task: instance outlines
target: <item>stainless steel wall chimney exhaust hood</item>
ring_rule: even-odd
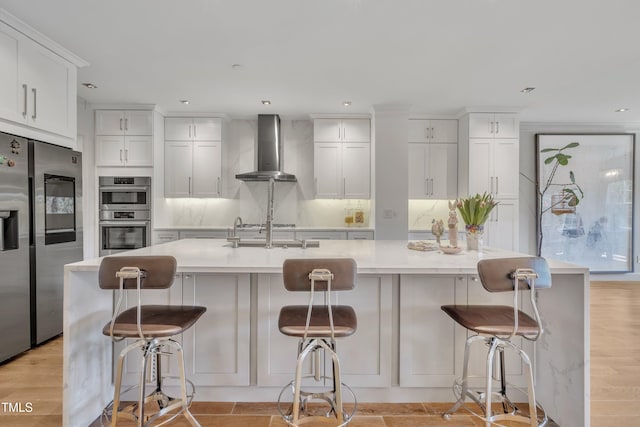
[[[276,181],[297,182],[295,175],[286,173],[282,171],[282,147],[280,127],[280,119],[278,115],[258,115],[257,166],[257,170],[249,173],[237,174],[236,179],[247,181],[268,181],[271,177]]]

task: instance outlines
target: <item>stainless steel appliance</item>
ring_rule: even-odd
[[[151,194],[150,177],[99,177],[100,202],[99,225],[99,234],[100,256],[110,255],[116,253],[148,246],[151,240],[151,215],[150,204]]]
[[[29,141],[29,179],[31,199],[31,215],[32,221],[30,245],[31,273],[31,344],[39,344],[62,333],[63,323],[63,296],[64,264],[83,260],[82,211],[82,170],[81,153],[65,148],[37,141]]]
[[[0,134],[0,362],[7,359],[62,332],[64,264],[82,260],[81,167],[81,154],[71,150],[6,134]]]

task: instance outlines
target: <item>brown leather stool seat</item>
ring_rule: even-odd
[[[111,321],[104,326],[102,333],[117,341],[127,338],[135,340],[120,351],[115,379],[114,399],[103,412],[103,418],[109,419],[112,427],[116,426],[120,417],[135,421],[137,426],[145,426],[156,425],[161,416],[163,425],[182,413],[192,426],[201,426],[189,410],[190,398],[194,395],[187,396],[183,352],[180,343],[171,338],[190,328],[206,311],[206,307],[174,305],[145,305],[141,303],[144,292],[149,289],[167,289],[173,284],[177,266],[175,258],[170,256],[115,256],[103,258],[99,271],[99,286],[103,289],[119,291],[118,298]],[[125,356],[135,348],[141,351],[142,366],[138,388],[138,400],[131,404],[121,405],[122,376]],[[174,354],[169,350],[174,350],[178,357],[178,366],[180,373],[181,396],[177,398],[168,397],[162,389],[161,355]],[[155,368],[155,389],[150,395],[146,395],[146,367],[152,358],[155,363],[151,363]],[[134,307],[120,311],[124,295],[128,290],[130,299],[136,301]],[[147,414],[145,412],[153,402],[158,407],[157,411]]]
[[[342,388],[350,389],[340,382],[340,365],[336,351],[336,338],[348,337],[357,331],[357,316],[351,305],[331,305],[331,293],[335,291],[344,291],[353,289],[356,281],[356,264],[353,259],[333,258],[331,259],[287,259],[283,265],[283,278],[285,289],[294,292],[311,292],[309,305],[293,305],[282,307],[279,316],[278,323],[279,331],[285,335],[300,338],[297,358],[295,379],[282,389],[278,403],[278,407],[285,422],[291,426],[309,423],[318,423],[336,426],[343,426],[349,423],[355,409],[349,415],[344,410],[342,396]],[[321,388],[325,379],[331,382],[331,389],[323,392],[306,392],[301,389],[302,374],[304,361],[310,354],[324,352],[327,358],[332,360],[332,377],[321,375],[321,357],[314,357],[314,386]],[[329,413],[335,414],[335,420],[326,417],[310,416],[305,415],[306,403],[313,399],[326,401],[330,406]],[[285,412],[280,409],[280,398],[286,389],[291,389],[293,396],[291,407]],[[325,304],[313,304],[313,296],[319,294],[324,298]]]
[[[551,278],[548,266],[545,260],[539,257],[517,257],[519,258],[485,259],[478,262],[478,274],[483,287],[489,292],[511,292],[513,296],[513,305],[445,305],[440,308],[457,323],[476,334],[466,339],[462,379],[454,384],[454,390],[457,396],[457,402],[443,415],[448,420],[464,403],[468,397],[478,404],[484,413],[478,416],[484,419],[487,427],[503,421],[515,421],[528,424],[532,427],[541,426],[547,424],[547,417],[536,403],[532,363],[528,356],[518,344],[511,340],[515,337],[521,337],[535,342],[541,335],[543,330],[534,292],[551,286]],[[529,410],[525,415],[507,396],[507,389],[504,353],[506,349],[515,351],[524,363],[528,385],[527,390]],[[470,390],[468,382],[468,369],[471,344],[479,341],[485,343],[489,348],[486,364],[487,368],[485,391],[480,393]],[[497,351],[499,356],[500,366],[500,389],[497,393],[492,391],[494,358]],[[533,317],[521,310],[517,295],[529,291],[529,299]],[[502,403],[503,413],[494,413],[491,406],[493,394],[497,394]]]
[[[191,327],[206,311],[206,307],[191,306],[145,305],[141,307],[141,329],[146,339],[171,337],[182,333]],[[113,323],[113,336],[128,338],[139,338],[139,332],[137,326],[137,317],[138,307],[133,307],[119,314]],[[104,325],[103,332],[104,335],[110,336],[112,321]]]
[[[331,327],[328,307],[323,305],[314,305],[312,309],[309,327],[305,329],[308,306],[297,305],[295,306],[286,306],[281,309],[279,317],[278,325],[280,332],[286,335],[301,338],[306,335],[308,337],[314,338],[331,336]],[[338,338],[350,336],[357,330],[357,318],[354,309],[350,306],[338,305],[332,306],[334,327],[334,337]]]
[[[514,329],[514,312],[513,307],[496,305],[446,305],[441,307],[452,319],[467,329],[475,332],[479,334],[500,335],[510,335]],[[522,311],[518,310],[518,326],[514,334],[521,336],[534,336],[539,333],[539,328],[535,320],[530,316]]]

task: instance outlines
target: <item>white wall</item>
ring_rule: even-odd
[[[374,131],[375,155],[374,160],[375,192],[373,198],[375,213],[375,225],[376,239],[397,239],[406,240],[408,229],[408,180],[407,176],[408,162],[408,132],[409,106],[396,106],[380,105],[374,107]]]
[[[535,161],[536,157],[535,146],[535,134],[540,133],[636,133],[636,144],[640,139],[640,123],[621,124],[593,123],[541,123],[521,122],[520,127],[520,233],[520,251],[525,253],[536,254],[536,197],[535,184],[536,178]],[[637,257],[640,240],[637,236],[640,225],[638,220],[639,210],[634,208],[634,247],[636,248],[634,256],[634,273],[618,274],[602,274],[592,275],[592,280],[640,280],[640,268]],[[640,204],[640,184],[638,180],[638,174],[640,150],[636,146],[635,155],[634,188],[634,205]],[[587,192],[587,188],[582,188]]]

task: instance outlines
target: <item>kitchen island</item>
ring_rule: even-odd
[[[288,258],[353,257],[358,264],[358,281],[355,290],[338,294],[339,302],[353,305],[358,316],[358,331],[352,336],[338,341],[344,381],[354,389],[359,401],[395,402],[454,401],[451,388],[454,378],[460,377],[466,332],[439,310],[442,304],[490,303],[511,303],[511,297],[485,292],[477,277],[476,263],[479,259],[520,256],[516,253],[487,248],[480,253],[464,251],[457,255],[407,250],[407,241],[322,241],[319,248],[233,248],[222,239],[186,239],[127,252],[131,255],[174,255],[178,263],[178,273],[173,287],[165,291],[148,291],[154,303],[207,305],[208,311],[181,339],[185,350],[187,375],[197,386],[196,400],[239,401],[275,401],[282,386],[292,379],[298,341],[278,333],[277,320],[280,307],[294,303],[307,304],[307,295],[286,292],[281,281],[282,262]],[[589,426],[589,301],[588,272],[586,268],[559,262],[550,262],[553,284],[551,289],[538,292],[538,304],[546,332],[535,345],[524,343],[535,362],[538,399],[553,419],[563,426]],[[111,292],[100,290],[96,282],[100,259],[93,259],[65,266],[64,369],[63,422],[65,426],[89,425],[112,398],[113,345],[101,332],[104,324],[110,320],[113,300]],[[519,360],[511,358],[506,361],[509,378],[516,384],[524,384]],[[483,374],[485,350],[480,349],[472,356],[471,373]],[[125,375],[125,383],[134,383],[137,378],[134,364],[130,364]],[[170,375],[176,371],[171,359],[167,365]]]

